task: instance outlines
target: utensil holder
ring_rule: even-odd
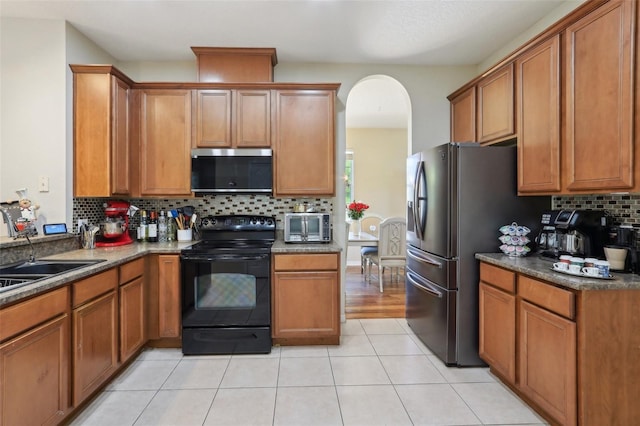
[[[180,241],[191,241],[192,239],[192,229],[178,229],[177,232],[177,240]]]

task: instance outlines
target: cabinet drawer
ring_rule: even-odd
[[[512,294],[515,293],[515,273],[511,271],[481,262],[480,265],[480,280],[495,287],[497,287]]]
[[[20,333],[38,324],[50,319],[67,311],[69,304],[69,288],[66,286],[10,307],[0,311],[0,341]]]
[[[120,271],[119,284],[121,285],[126,283],[138,277],[143,275],[144,271],[144,258],[140,258],[120,266]]]
[[[310,270],[338,270],[338,256],[334,253],[327,254],[301,254],[279,255],[274,255],[274,268],[276,271],[291,270],[299,271]]]
[[[89,300],[116,288],[118,283],[117,268],[112,269],[77,282],[73,283],[73,308]]]
[[[524,276],[518,276],[518,293],[522,298],[557,314],[569,319],[575,319],[575,296],[572,292],[558,288],[540,281]]]

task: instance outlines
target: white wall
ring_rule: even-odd
[[[40,226],[44,222],[65,222],[65,200],[66,189],[65,174],[66,161],[65,154],[66,92],[64,63],[65,57],[65,25],[63,21],[44,20],[2,19],[0,23],[1,50],[0,65],[0,82],[1,86],[0,105],[1,134],[0,145],[0,196],[2,200],[17,199],[16,188],[27,188],[29,197],[34,204],[40,204],[38,212]],[[38,176],[49,177],[50,192],[38,192]],[[7,229],[3,223],[0,227],[0,235],[7,235]]]

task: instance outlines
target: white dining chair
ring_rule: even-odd
[[[378,237],[379,235],[379,228],[380,224],[383,219],[380,215],[370,214],[361,218],[361,231],[372,235]],[[378,246],[363,246],[360,251],[361,257],[361,274],[364,274],[367,269],[370,270],[370,266],[369,264],[367,255],[371,255],[376,254],[378,250]]]
[[[399,268],[405,269],[406,265],[406,219],[399,217],[391,217],[383,220],[380,224],[378,249],[377,253],[366,255],[369,263],[377,265],[380,292],[383,292],[383,276],[385,268],[390,268],[392,282],[394,274],[399,281]]]

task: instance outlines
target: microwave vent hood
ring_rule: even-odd
[[[197,194],[202,193],[233,193],[256,194],[272,194],[272,149],[192,149],[191,154],[191,191]]]

